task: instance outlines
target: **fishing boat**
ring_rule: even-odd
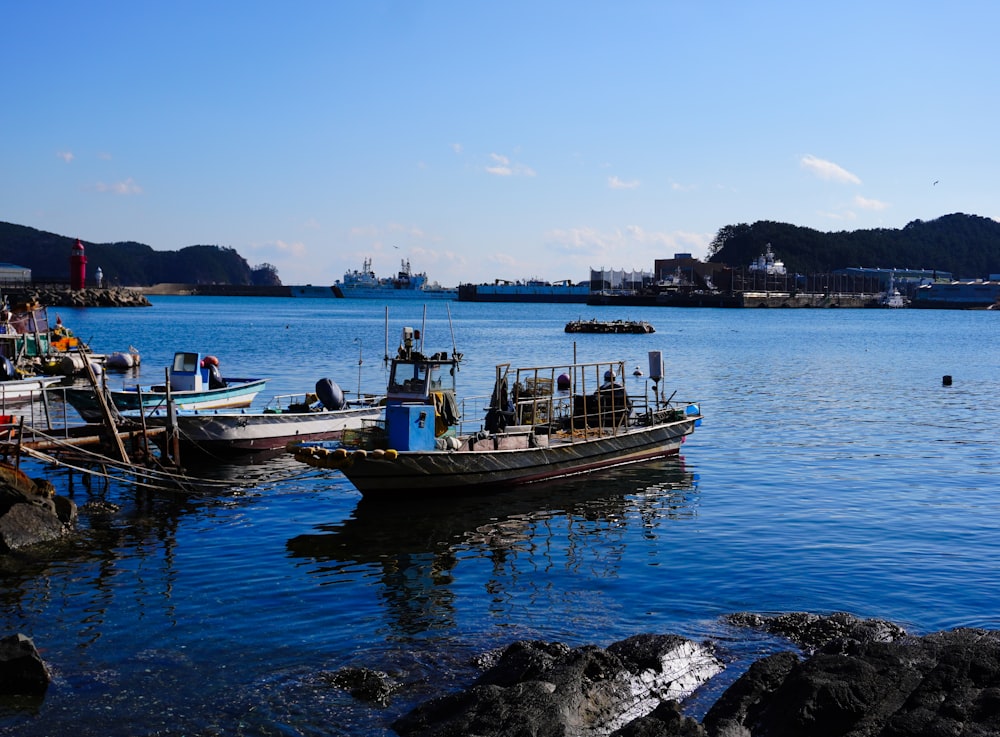
[[[32,401],[40,396],[40,392],[49,386],[59,383],[62,379],[61,377],[41,376],[31,376],[29,377],[0,380],[0,407],[10,404],[19,404]]]
[[[425,272],[414,273],[408,259],[401,260],[401,268],[395,277],[387,278],[378,278],[372,268],[371,258],[365,258],[361,270],[354,269],[346,272],[343,281],[336,282],[333,287],[334,296],[344,298],[389,299],[406,298],[455,300],[458,296],[458,290],[454,288],[445,288],[434,282],[430,282]]]
[[[276,395],[260,410],[192,410],[175,412],[173,419],[185,452],[194,451],[214,455],[242,454],[284,449],[290,441],[335,440],[346,430],[361,428],[364,422],[377,420],[381,414],[380,397],[364,396],[352,402],[346,400],[340,387],[326,377],[317,382],[314,393]],[[168,425],[170,417],[166,407],[154,410],[146,416],[146,422],[154,426]]]
[[[120,411],[137,411],[149,412],[157,408],[165,408],[169,399],[177,410],[197,410],[248,407],[265,386],[268,379],[223,377],[220,372],[218,359],[212,355],[204,356],[196,352],[176,352],[171,366],[167,370],[168,382],[159,385],[126,387],[121,390],[108,390],[106,393],[111,404]],[[103,417],[100,401],[94,388],[67,388],[65,392],[66,399],[86,421],[100,421]]]
[[[658,396],[658,383],[662,377],[662,353],[650,351],[650,378],[653,382],[652,395],[631,396],[619,377],[624,377],[624,361],[516,368],[508,364],[497,365],[494,386],[483,421],[468,422],[460,413],[454,389],[461,353],[424,355],[419,331],[404,327],[402,344],[391,362],[384,418],[359,432],[345,433],[338,448],[325,443],[292,443],[289,448],[301,462],[319,467],[339,469],[365,497],[488,493],[531,482],[573,475],[675,454],[702,419],[699,406],[693,402],[678,402]]]

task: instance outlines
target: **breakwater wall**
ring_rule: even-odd
[[[20,305],[37,304],[49,307],[133,307],[150,306],[151,304],[142,292],[137,289],[121,287],[97,288],[87,288],[80,290],[72,290],[67,287],[28,286],[24,287],[4,288],[3,295],[8,304],[15,309]]]

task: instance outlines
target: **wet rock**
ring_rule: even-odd
[[[638,635],[604,649],[594,646],[571,648],[561,644],[532,641],[516,642],[505,649],[494,666],[484,673],[471,688],[459,693],[430,700],[395,722],[392,727],[403,737],[449,737],[453,735],[559,737],[566,735],[607,735],[635,720],[654,713],[661,703],[682,698],[722,669],[710,647],[672,635]]]
[[[878,619],[860,619],[850,614],[841,612],[825,616],[802,612],[794,612],[769,616],[752,613],[740,613],[729,615],[726,621],[736,626],[754,628],[784,637],[810,652],[839,640],[843,647],[848,647],[851,642],[890,642],[906,636],[905,630],[891,622]]]
[[[384,672],[358,667],[345,667],[332,674],[325,674],[324,678],[333,685],[346,691],[356,699],[375,704],[384,705],[388,703],[390,695],[397,689],[398,685]]]
[[[39,696],[44,694],[50,681],[50,675],[32,640],[23,634],[16,634],[0,639],[0,695],[20,695]]]
[[[4,515],[0,518],[0,552],[9,552],[39,543],[53,541],[62,536],[64,532],[64,525],[54,512],[33,504],[16,504]]]
[[[682,715],[680,705],[677,701],[671,700],[660,704],[651,714],[634,720],[610,735],[610,737],[706,737],[708,733],[696,720]]]
[[[757,737],[789,737],[800,735],[819,735],[825,737],[901,737],[905,735],[1000,735],[1000,633],[975,629],[961,629],[914,638],[902,638],[889,642],[852,640],[849,653],[842,646],[843,641],[834,640],[804,661],[793,663],[776,655],[762,668],[752,667],[707,714],[704,722],[711,735],[745,734]]]
[[[54,495],[54,489],[48,481],[31,479],[21,472],[6,466],[0,466],[0,553],[6,553],[38,543],[52,541],[64,535],[77,516],[75,503],[68,499]]]
[[[791,652],[784,652],[771,655],[754,662],[745,674],[726,690],[705,716],[702,723],[711,735],[729,734],[738,735],[745,724],[755,724],[762,709],[793,668],[800,662],[799,656]]]

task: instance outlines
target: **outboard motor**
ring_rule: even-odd
[[[329,410],[334,411],[343,409],[346,405],[346,400],[343,392],[337,384],[328,378],[324,378],[316,382],[315,388],[315,392],[324,407]]]
[[[227,383],[222,376],[219,368],[217,364],[208,364],[209,382],[209,389],[226,388]]]
[[[0,356],[0,377],[0,381],[7,381],[16,378],[16,374],[15,369],[10,359]]]

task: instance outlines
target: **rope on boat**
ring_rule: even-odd
[[[60,438],[35,430],[34,435],[50,442],[58,448],[62,448],[87,462],[99,465],[102,470],[69,462],[65,457],[58,459],[54,453],[48,453],[22,445],[19,452],[44,463],[111,480],[121,480],[120,475],[109,472],[108,468],[114,469],[131,477],[131,482],[137,486],[164,491],[175,491],[179,488],[185,491],[195,491],[195,487],[202,489],[230,489],[236,486],[253,487],[283,483],[316,474],[308,469],[256,480],[249,479],[229,480],[212,479],[174,472],[161,467],[141,467],[65,442]]]

